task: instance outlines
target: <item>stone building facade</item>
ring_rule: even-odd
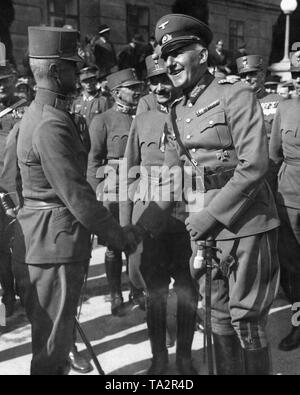
[[[19,63],[27,47],[27,25],[49,24],[59,26],[69,24],[79,28],[83,37],[88,34],[96,34],[100,24],[107,23],[112,29],[111,40],[119,47],[126,43],[134,33],[141,33],[146,41],[153,33],[155,24],[159,17],[172,11],[174,0],[47,0],[14,0],[16,18],[11,30],[16,58]],[[249,53],[257,52],[267,58],[270,54],[272,38],[272,28],[280,13],[280,0],[208,0],[210,12],[210,25],[215,34],[215,40],[223,38],[228,49],[234,50],[243,40],[247,45],[247,49]]]

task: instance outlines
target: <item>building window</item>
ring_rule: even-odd
[[[229,22],[229,48],[232,52],[233,51],[237,50],[241,43],[245,41],[245,24],[243,21],[231,20]]]
[[[48,0],[48,5],[49,25],[57,27],[62,27],[65,25],[71,25],[74,29],[79,29],[79,0],[64,0],[66,1],[58,0]]]
[[[140,6],[131,5],[127,5],[127,33],[128,43],[133,37],[133,36],[137,34],[142,36],[145,42],[149,42],[149,37],[150,15],[149,8]]]

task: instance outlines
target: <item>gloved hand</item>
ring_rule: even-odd
[[[192,214],[187,218],[185,222],[186,228],[190,234],[192,241],[206,240],[210,236],[211,236],[214,229],[219,223],[205,208],[200,213]]]

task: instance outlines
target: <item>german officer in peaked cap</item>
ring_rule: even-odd
[[[189,235],[183,223],[174,216],[169,215],[168,225],[164,233],[157,238],[145,237],[143,244],[143,252],[135,254],[129,257],[129,272],[132,277],[138,279],[142,276],[141,286],[146,288],[147,322],[153,357],[152,365],[148,371],[148,375],[162,375],[167,373],[168,357],[166,338],[167,322],[167,302],[171,278],[175,279],[174,289],[177,295],[177,352],[184,360],[182,367],[185,374],[197,374],[191,365],[191,351],[196,321],[196,316],[198,297],[198,290],[195,282],[192,278],[189,269],[189,260],[191,253]],[[130,174],[134,168],[143,169],[140,176],[128,177],[128,189],[131,195],[127,201],[120,202],[120,217],[121,225],[125,226],[135,222],[139,219],[153,197],[151,193],[153,186],[158,183],[159,171],[164,162],[165,136],[163,132],[169,107],[176,96],[176,89],[172,85],[166,73],[164,62],[158,58],[151,56],[146,59],[148,77],[152,93],[146,97],[145,104],[151,108],[140,113],[134,120],[130,132],[124,157]],[[121,180],[121,185],[127,180]],[[151,99],[154,104],[152,108]]]
[[[120,162],[123,158],[131,125],[136,112],[136,108],[141,95],[142,86],[142,82],[138,80],[136,73],[134,69],[126,69],[112,74],[107,77],[108,85],[115,99],[115,105],[107,111],[94,117],[90,126],[91,148],[88,163],[88,180],[97,194],[98,199],[102,201],[116,219],[119,222],[119,201],[118,197],[119,187],[118,175]],[[113,248],[108,248],[105,255],[105,264],[106,272],[111,298],[111,311],[113,315],[123,315],[124,311],[124,307],[121,286],[122,265],[123,265],[121,252]],[[133,301],[139,294],[132,286],[132,291],[130,297]]]
[[[118,250],[134,249],[135,243],[132,232],[125,233],[111,215],[95,197],[94,193],[86,179],[88,153],[75,123],[69,112],[69,97],[76,87],[77,62],[81,60],[77,53],[77,31],[60,28],[44,27],[29,27],[29,48],[30,64],[37,83],[37,96],[21,120],[17,150],[18,161],[22,179],[24,206],[19,212],[15,239],[14,258],[19,265],[20,283],[24,291],[26,311],[32,326],[32,344],[33,354],[30,371],[34,375],[62,375],[73,340],[74,319],[86,269],[91,254],[90,233],[96,233],[105,243]]]
[[[286,100],[280,103],[273,125],[270,143],[270,158],[273,165],[273,170],[277,170],[275,175],[278,175],[276,196],[279,215],[281,222],[281,227],[279,233],[279,256],[281,271],[281,284],[291,304],[300,303],[300,264],[299,260],[300,252],[300,202],[299,195],[300,173],[300,131],[299,127],[300,121],[300,50],[291,57],[292,66],[291,70],[295,88],[299,97],[290,100]],[[294,325],[289,335],[282,340],[279,347],[282,351],[290,351],[300,347],[300,328]]]
[[[265,123],[267,134],[269,139],[271,134],[272,124],[279,104],[282,98],[279,94],[275,93],[268,93],[265,86],[266,76],[266,72],[263,59],[260,55],[249,55],[247,56],[241,57],[236,60],[238,71],[238,73],[243,81],[250,85],[254,92],[262,107],[264,115]]]
[[[192,240],[193,255],[190,262],[191,270],[196,278],[200,277],[200,294],[205,294],[205,281],[196,268],[197,242],[213,237],[220,252],[215,252],[214,263],[219,266],[213,269],[212,302],[212,322],[217,371],[219,375],[234,374],[269,374],[270,366],[268,344],[265,328],[268,313],[277,291],[279,273],[276,253],[277,233],[279,222],[273,197],[265,178],[269,163],[267,138],[261,109],[251,89],[242,82],[222,81],[213,77],[208,71],[207,61],[208,55],[207,47],[212,38],[212,33],[206,25],[192,17],[177,14],[164,16],[156,25],[156,39],[161,46],[162,56],[165,60],[169,76],[175,87],[181,87],[185,96],[174,103],[171,110],[170,125],[166,130],[168,140],[165,156],[166,169],[182,165],[184,173],[192,174],[192,200],[190,199],[191,189],[185,190],[185,223]],[[171,203],[159,201],[151,204],[136,223],[142,230],[156,236],[164,229],[167,211]],[[177,355],[177,366],[181,369],[181,355]],[[163,172],[162,177],[166,183],[167,175]]]
[[[78,99],[73,103],[71,112],[82,115],[85,119],[87,123],[88,128],[92,120],[95,115],[102,113],[108,110],[110,106],[110,104],[107,98],[101,95],[97,88],[98,78],[99,72],[97,67],[86,67],[80,71],[80,81],[83,91]]]

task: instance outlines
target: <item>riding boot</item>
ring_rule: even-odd
[[[269,348],[263,348],[256,350],[243,350],[244,363],[245,369],[245,374],[251,376],[267,376],[271,374],[271,364],[269,352]]]
[[[163,375],[166,373],[168,362],[168,352],[166,346],[166,325],[167,317],[166,319],[167,309],[167,295],[162,294],[158,293],[147,294],[146,303],[147,323],[150,341],[153,355],[152,364],[147,374],[150,375]]]
[[[3,296],[2,300],[5,306],[6,310],[6,317],[12,316],[14,309],[15,299],[14,280],[11,263],[11,258],[10,254],[0,252],[0,282],[3,289]]]
[[[293,273],[283,270],[283,275],[282,282],[285,287],[284,289],[289,299],[292,304],[300,303],[300,275],[297,273]],[[281,351],[291,351],[296,349],[300,347],[300,327],[292,326],[291,332],[281,341],[278,347]]]
[[[221,335],[213,334],[214,345],[216,364],[216,369],[217,375],[223,376],[232,375],[236,376],[241,375],[244,373],[242,368],[243,364],[242,353],[242,349],[239,341],[236,335],[225,336]]]
[[[194,375],[198,374],[196,370],[193,366],[191,356],[192,346],[196,324],[196,316],[197,312],[198,296],[193,288],[184,290],[176,289],[177,297],[177,342],[176,361],[179,372],[184,375]]]
[[[139,306],[139,308],[144,311],[145,311],[146,308],[145,303],[145,295],[143,290],[142,289],[138,289],[131,283],[130,282],[130,287],[129,302],[134,305]]]
[[[111,298],[111,311],[112,315],[118,316],[122,315],[124,306],[123,302],[123,298],[121,289],[121,285],[122,265],[123,265],[121,253],[116,253],[115,251],[107,250],[105,257],[105,266],[107,279]]]
[[[73,333],[73,344],[71,350],[69,354],[69,360],[71,367],[73,370],[83,374],[86,374],[92,371],[93,369],[92,365],[84,357],[80,355],[76,346],[76,344],[77,336],[75,324],[74,326]]]

